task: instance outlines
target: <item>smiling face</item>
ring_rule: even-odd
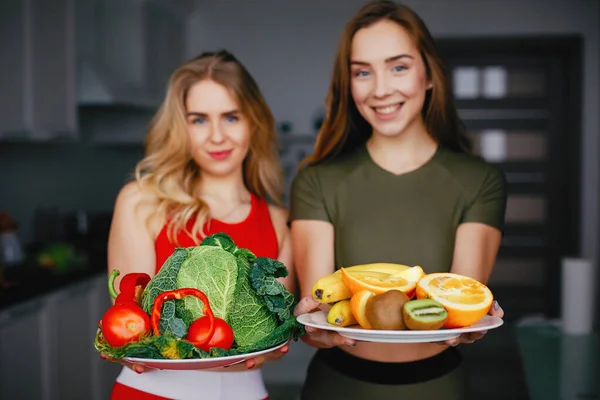
[[[192,157],[199,167],[202,174],[225,177],[234,174],[241,174],[243,163],[249,151],[251,133],[250,124],[241,112],[238,103],[232,94],[226,87],[211,80],[203,80],[191,86],[187,94],[186,103],[186,117],[191,153]]]
[[[351,90],[353,99],[359,112],[372,127],[374,135],[393,137],[417,126],[424,127],[421,113],[425,100],[426,92],[430,87],[424,62],[413,41],[404,28],[392,21],[385,19],[357,31],[352,41],[350,62]]]

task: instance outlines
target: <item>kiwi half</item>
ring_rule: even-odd
[[[436,330],[441,328],[444,324],[448,316],[448,314],[444,307],[437,301],[429,299],[419,299],[417,300],[412,300],[404,304],[403,311],[403,317],[406,327],[411,330]]]
[[[373,296],[366,304],[365,315],[372,328],[378,330],[404,330],[405,326],[402,312],[404,304],[410,299],[403,292],[396,290],[389,290],[387,292]]]

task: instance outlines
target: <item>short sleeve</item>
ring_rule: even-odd
[[[325,198],[314,167],[307,167],[299,172],[293,180],[291,187],[290,200],[290,207],[289,222],[296,220],[319,220],[331,222],[330,217],[326,209]]]
[[[505,176],[501,170],[497,168],[490,168],[477,193],[472,203],[465,213],[462,222],[476,222],[489,225],[503,231],[506,207],[507,195]]]

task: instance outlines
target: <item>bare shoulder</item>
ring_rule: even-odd
[[[154,231],[154,227],[160,226],[160,221],[156,221],[156,218],[150,218],[156,213],[157,205],[156,201],[143,192],[135,180],[126,184],[118,193],[115,205],[114,213],[114,217],[119,219],[137,223],[144,224],[149,220],[151,230]]]
[[[131,181],[124,186],[119,192],[117,198],[117,203],[123,205],[130,205],[128,206],[134,205],[142,200],[143,196],[142,192],[137,182],[138,181]]]
[[[150,204],[146,201],[148,198],[142,191],[136,181],[133,181],[126,184],[118,193],[115,206],[115,212],[122,211],[129,213],[136,210],[143,211],[150,208]],[[144,210],[138,210],[141,206]]]

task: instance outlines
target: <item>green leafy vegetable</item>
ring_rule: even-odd
[[[268,308],[272,313],[276,313],[281,322],[288,320],[292,315],[292,311],[294,303],[294,297],[276,278],[287,276],[287,270],[284,264],[276,260],[262,257],[256,259],[252,266],[249,276],[252,287],[260,297],[262,296]]]
[[[96,346],[117,358],[125,357],[166,358],[199,358],[243,354],[268,348],[282,343],[291,338],[295,340],[305,332],[293,315],[294,298],[276,278],[287,276],[287,269],[280,261],[262,257],[257,258],[251,251],[238,247],[227,234],[219,233],[208,237],[198,246],[187,248],[178,248],[167,260],[156,276],[148,283],[142,297],[142,307],[149,314],[155,299],[161,292],[187,287],[196,288],[206,293],[215,316],[224,319],[233,329],[235,342],[230,350],[212,349],[207,353],[190,345],[185,339],[189,325],[202,314],[202,303],[195,297],[185,297],[180,300],[171,300],[165,303],[160,320],[160,337],[151,336],[117,349],[109,348],[107,344],[96,341]]]
[[[251,268],[248,264],[240,267],[240,273],[247,278],[241,281],[240,289],[236,297],[233,310],[232,310],[228,321],[234,332],[234,338],[237,345],[242,347],[251,345],[269,335],[277,326],[277,319],[269,310],[262,298],[257,295],[252,288],[248,278]]]
[[[142,307],[149,315],[156,296],[165,291],[177,289],[177,276],[183,262],[187,259],[189,252],[185,249],[177,248],[171,256],[166,261],[155,277],[151,279],[144,291],[142,298]],[[163,334],[172,334],[177,337],[184,337],[187,331],[187,327],[182,318],[176,316],[176,305],[174,299],[165,303],[162,313],[160,323],[160,329]]]
[[[228,313],[232,308],[238,273],[238,267],[236,257],[222,248],[211,246],[198,246],[187,249],[189,254],[182,264],[177,276],[176,283],[177,288],[194,287],[204,292],[210,300],[211,309],[216,317],[228,320]],[[194,320],[202,316],[203,305],[199,299],[189,296],[183,298],[179,304],[178,311],[188,325]],[[190,314],[184,314],[183,309],[187,310]]]

